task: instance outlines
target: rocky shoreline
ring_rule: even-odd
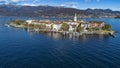
[[[60,33],[64,35],[72,34],[72,35],[76,36],[80,36],[85,34],[88,35],[92,34],[101,35],[114,35],[115,31],[111,30],[110,31],[104,30],[88,31],[78,32],[62,31],[55,31],[51,30],[41,29],[33,28],[21,25],[17,25],[12,23],[8,24],[5,24],[5,26],[9,27],[22,28],[26,29],[31,32],[49,32]]]

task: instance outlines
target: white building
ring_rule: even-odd
[[[28,24],[32,24],[32,21],[34,20],[26,20],[26,21]]]
[[[52,25],[54,24],[50,23],[45,25],[47,29],[51,29],[51,25]]]
[[[74,21],[75,22],[77,22],[77,16],[75,12]]]
[[[53,30],[55,31],[59,31],[61,28],[62,24],[53,24]]]
[[[69,25],[69,31],[71,32],[76,30],[77,25]]]
[[[29,23],[27,24],[33,24],[38,25],[43,24],[47,27],[46,28],[51,30],[52,27],[53,30],[54,31],[59,31],[61,28],[63,22],[69,25],[69,31],[73,31],[76,30],[76,29],[79,24],[77,20],[77,16],[76,13],[72,22],[72,20],[60,22],[52,22],[52,24],[50,20],[43,21],[45,20],[35,21],[37,20],[29,20],[25,21]],[[52,26],[52,25],[53,25],[54,26]]]
[[[69,31],[73,31],[77,29],[76,28],[79,24],[77,21],[77,15],[75,13],[74,20],[75,21],[70,22],[66,22],[69,26]]]

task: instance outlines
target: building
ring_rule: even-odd
[[[88,25],[89,25],[90,28],[100,28],[104,27],[104,22],[102,21],[97,22],[99,21],[90,21]]]
[[[77,22],[77,16],[75,12],[74,21],[75,22]]]
[[[77,16],[76,13],[73,20],[61,21],[57,21],[43,20],[29,20],[25,21],[29,23],[27,24],[33,24],[38,26],[42,28],[43,28],[44,25],[44,29],[56,31],[59,31],[61,29],[62,23],[67,23],[65,24],[69,25],[69,31],[72,32],[76,30],[79,24],[81,24],[81,27],[85,28],[84,29],[85,32],[87,29],[88,28],[100,28],[104,27],[104,22],[102,21],[91,21],[87,23],[82,20],[77,20]]]
[[[26,21],[28,24],[32,24],[32,21],[34,20],[26,20]]]
[[[59,31],[61,29],[61,25],[63,24],[53,24],[53,31]]]

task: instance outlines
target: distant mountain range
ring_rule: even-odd
[[[79,9],[72,8],[68,8],[56,6],[25,6],[11,5],[0,5],[0,16],[32,16],[47,17],[73,17],[76,12],[77,16],[81,18],[82,17],[113,17],[120,16],[120,11],[113,11],[110,9],[89,9],[91,8],[83,10]]]

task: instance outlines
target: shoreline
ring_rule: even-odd
[[[35,18],[39,18],[37,17],[45,19],[52,18],[61,18],[70,19],[74,17],[46,17],[34,16],[7,16],[1,15],[0,17],[24,17]],[[78,19],[85,18],[111,18],[118,19],[120,18],[112,17],[78,17]]]
[[[95,35],[93,34],[98,35],[114,35],[115,31],[111,30],[112,31],[103,30],[89,31],[77,32],[63,31],[57,31],[51,30],[41,29],[33,28],[29,27],[29,28],[22,25],[9,24],[5,24],[5,26],[9,27],[22,28],[26,29],[30,32],[49,32],[60,33],[64,35],[71,34],[75,35],[76,36],[80,36],[84,34],[87,35]]]

